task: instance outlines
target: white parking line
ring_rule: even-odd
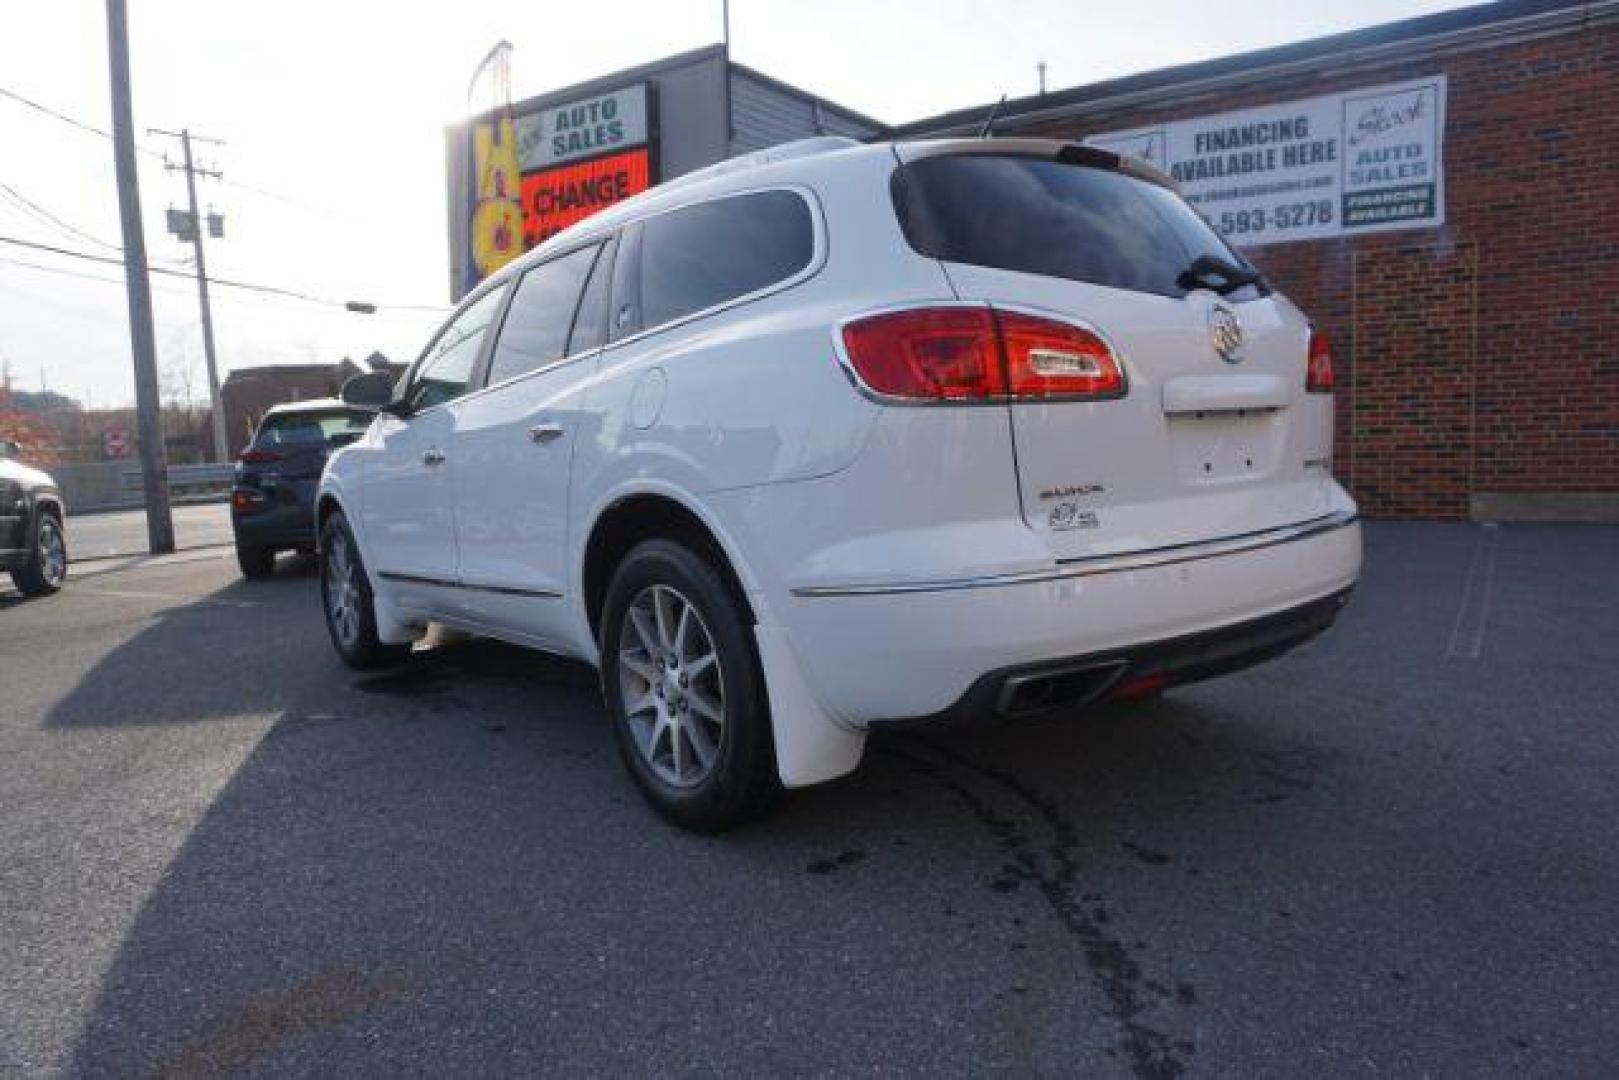
[[[1493,583],[1499,527],[1496,523],[1486,523],[1482,527],[1467,577],[1459,610],[1451,633],[1446,655],[1448,659],[1478,660],[1482,652],[1493,595]]]

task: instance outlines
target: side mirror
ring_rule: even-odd
[[[393,400],[393,381],[387,373],[374,371],[356,375],[345,381],[341,388],[340,396],[344,403],[355,407],[377,411],[385,409]]]

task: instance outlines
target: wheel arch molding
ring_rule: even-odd
[[[712,513],[685,492],[664,484],[644,484],[617,489],[602,500],[589,516],[590,528],[583,530],[576,560],[576,592],[593,641],[599,640],[601,615],[614,569],[635,545],[645,540],[661,538],[684,542],[699,555],[708,557],[754,621],[759,619],[757,583],[745,561],[739,557],[734,541]]]

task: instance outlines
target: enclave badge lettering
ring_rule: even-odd
[[[1046,500],[1104,493],[1105,489],[1104,485],[1091,483],[1089,484],[1077,484],[1042,490],[1039,494],[1039,499]]]

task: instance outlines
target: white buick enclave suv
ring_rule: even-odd
[[[430,621],[582,659],[599,667],[609,716],[630,774],[661,813],[691,828],[716,829],[758,812],[778,790],[830,780],[857,767],[869,729],[1020,718],[1108,698],[1145,695],[1273,657],[1329,626],[1357,577],[1362,550],[1354,503],[1332,478],[1332,369],[1324,337],[1187,206],[1168,178],[1134,159],[1054,140],[963,140],[866,146],[827,138],[736,159],[626,201],[554,237],[470,294],[396,386],[362,375],[344,389],[349,402],[382,408],[366,435],[330,459],[318,496],[323,602],[336,650],[355,667],[397,660]]]

